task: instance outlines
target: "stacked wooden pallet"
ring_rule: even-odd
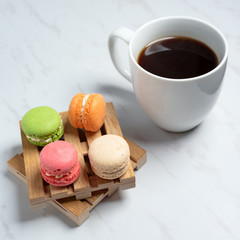
[[[82,169],[81,173],[77,181],[71,185],[66,187],[55,187],[48,184],[43,180],[40,172],[39,153],[41,149],[29,143],[21,129],[21,121],[20,125],[22,139],[23,154],[17,155],[8,161],[8,165],[11,172],[27,184],[30,203],[33,209],[38,208],[45,207],[47,202],[49,202],[55,207],[79,225],[84,222],[89,215],[89,213],[106,195],[110,196],[119,189],[127,189],[135,186],[135,177],[133,169],[139,169],[146,161],[146,151],[128,139],[124,139],[128,142],[130,149],[130,155],[131,163],[127,172],[120,178],[112,180],[105,180],[94,174],[91,168],[87,154],[88,152],[88,147],[94,139],[102,135],[109,134],[114,134],[122,136],[122,132],[112,103],[107,103],[107,111],[105,120],[102,129],[95,133],[85,132],[80,129],[73,128],[68,120],[67,112],[61,113],[65,130],[63,139],[71,143],[77,148]]]

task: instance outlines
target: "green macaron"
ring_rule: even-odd
[[[30,110],[23,116],[21,124],[22,124],[22,129],[26,136],[29,141],[35,145],[40,146],[44,146],[51,142],[53,142],[59,140],[63,134],[64,130],[63,123],[61,118],[58,112],[50,107],[46,106],[39,106],[41,107],[36,107]]]

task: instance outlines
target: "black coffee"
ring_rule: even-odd
[[[139,65],[149,72],[162,77],[178,79],[189,78],[198,76],[206,73],[210,71],[215,68],[218,64],[218,60],[216,54],[205,44],[197,40],[191,38],[185,37],[178,36],[174,37],[168,37],[156,40],[147,45],[140,53],[138,59]]]

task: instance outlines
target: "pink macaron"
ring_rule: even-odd
[[[75,147],[71,143],[64,141],[57,141],[49,144],[45,146],[42,150],[40,154],[40,168],[43,179],[48,183],[54,186],[66,186],[72,184],[78,177],[80,173],[81,166],[78,160],[78,153]]]

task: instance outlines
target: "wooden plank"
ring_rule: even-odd
[[[15,175],[16,173],[20,175],[22,178],[27,178],[25,177],[26,175],[25,170],[24,159],[23,161],[23,156],[22,156],[18,154],[16,155],[8,161],[8,166],[10,167],[10,171]],[[26,183],[26,179],[25,180],[24,182]],[[17,168],[17,172],[16,170]]]
[[[98,183],[98,188],[99,190],[104,188],[108,188],[113,185],[114,185],[114,180],[110,180],[104,179],[96,175],[95,178],[96,176],[97,185]]]
[[[68,209],[63,207],[57,200],[52,200],[54,201],[50,201],[51,205],[52,205],[59,211],[79,226],[87,220],[89,216],[89,212],[87,208],[86,211],[84,211],[80,212],[80,215],[75,215],[69,211],[68,210]]]
[[[130,159],[131,164],[134,170],[138,169],[137,168],[137,163],[134,161]]]
[[[59,200],[55,200],[51,201],[51,204],[61,212],[68,217],[78,225],[80,225],[84,222],[85,222],[88,217],[89,217],[89,213],[92,206],[90,203],[84,200],[83,201],[77,200],[73,197],[69,197],[71,198],[67,198]]]
[[[95,132],[93,132],[85,131],[86,136],[88,145],[89,147],[93,141],[97,138],[101,136],[102,136],[100,129],[99,131]]]
[[[108,134],[114,134],[123,137],[120,125],[115,111],[114,107],[112,103],[108,103],[106,109],[106,115],[104,123],[106,132]]]
[[[57,202],[61,204],[63,207],[68,209],[71,213],[75,215],[79,215],[84,211],[89,210],[90,206],[91,208],[91,204],[89,204],[89,202],[82,200],[84,201],[78,200],[78,201],[73,197],[69,197],[71,198],[66,198],[57,200]]]
[[[51,185],[48,186],[50,186],[50,190],[51,196],[53,199],[57,199],[66,197],[68,193],[68,188],[66,187],[59,187]]]
[[[95,206],[107,195],[108,191],[107,189],[103,189],[105,190],[101,190],[99,191],[93,192],[93,196],[89,198],[86,198],[86,202],[87,200],[90,204]]]
[[[98,187],[97,178],[96,180],[96,175],[92,175],[94,176],[90,176],[89,179],[91,187],[92,188],[97,188]]]
[[[68,191],[67,187],[59,187],[50,185],[50,189],[49,187],[50,193],[53,199],[55,199],[65,197],[67,196],[67,191]],[[61,116],[63,121],[64,128],[65,128],[66,122],[67,120],[65,116]]]
[[[69,185],[68,188],[68,195],[70,196],[74,194],[74,192],[73,185]]]
[[[88,146],[87,142],[81,142],[82,149],[83,155],[84,156],[86,156],[88,153]]]
[[[112,103],[107,103],[106,108],[106,115],[104,123],[104,128],[109,130],[110,133],[115,132],[119,134],[120,133],[121,135],[121,129],[118,122],[114,108]],[[108,188],[108,187],[113,185],[114,183],[114,181],[113,180],[109,180],[103,179],[98,176],[95,177],[99,189]],[[94,133],[86,131],[85,133],[86,135],[88,145],[89,147],[94,140],[102,135],[101,131],[100,130]],[[113,130],[116,128],[116,131]],[[115,128],[112,127],[114,126]]]
[[[23,152],[24,156],[25,168],[27,180],[29,199],[31,204],[38,204],[44,201],[45,199],[45,195],[44,191],[43,180],[40,171],[40,164],[38,147],[29,142],[22,130],[21,121],[20,122],[20,127],[22,142]]]
[[[75,146],[78,152],[78,155],[81,166],[81,170],[80,174],[78,178],[73,184],[75,192],[76,191],[82,191],[84,192],[88,190],[90,191],[90,186],[87,173],[87,169],[85,165],[82,148],[80,141],[79,135],[78,133],[78,129],[74,128],[70,123],[68,119],[68,112],[64,112],[60,114],[64,122],[64,137],[65,141],[69,142]]]
[[[108,197],[111,197],[117,190],[118,192],[119,187],[117,186],[112,186],[114,187],[110,187],[108,193]]]
[[[123,136],[119,122],[113,105],[112,103],[108,103],[107,106],[106,113],[106,117],[104,122],[105,126],[106,133],[109,134],[114,134],[123,137]],[[123,176],[120,177],[120,182],[125,182],[129,180],[131,183],[134,182],[135,182],[135,175],[131,164],[129,164],[129,168],[128,169]],[[134,184],[128,186],[135,186],[135,184]]]
[[[146,150],[145,150],[138,145],[134,143],[130,140],[126,138],[124,138],[127,142],[129,146],[131,155],[131,160],[132,160],[137,163],[136,168],[137,170],[141,168],[146,162],[147,158],[147,154]]]
[[[80,192],[80,194],[75,193],[75,198],[81,200],[88,198],[92,196],[92,192],[90,191],[91,192],[87,191],[85,192]]]

